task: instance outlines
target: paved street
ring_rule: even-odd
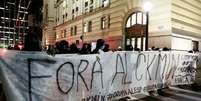
[[[164,94],[160,95],[153,96],[141,95],[137,95],[132,98],[135,100],[129,100],[132,101],[201,101],[201,91],[193,91],[189,89],[183,89],[176,87],[170,87],[170,89],[163,90],[164,92]]]

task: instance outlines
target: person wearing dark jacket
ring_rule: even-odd
[[[98,39],[96,44],[96,48],[92,51],[92,55],[93,54],[99,53],[99,51],[104,49],[105,41],[102,39]]]
[[[80,50],[80,54],[90,54],[91,52],[91,48],[90,44],[84,43],[82,49]]]
[[[69,53],[69,43],[65,40],[61,40],[63,41],[60,41],[56,47],[57,47],[59,55],[60,54],[64,54]]]
[[[72,54],[79,53],[79,49],[77,47],[75,43],[72,43],[70,46],[70,53]]]
[[[39,39],[39,38],[36,33],[32,32],[28,33],[26,36],[25,34],[25,38],[24,49],[22,50],[27,51],[41,51],[42,49],[41,43]]]
[[[125,50],[128,51],[133,51],[133,46],[131,45],[126,45]]]

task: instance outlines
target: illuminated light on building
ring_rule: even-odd
[[[153,7],[153,4],[152,3],[147,1],[147,2],[144,3],[143,8],[145,12],[149,12]]]

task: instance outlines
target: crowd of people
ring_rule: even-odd
[[[108,52],[109,50],[109,44],[106,44],[104,40],[102,39],[98,39],[96,43],[96,45],[95,49],[92,50],[92,47],[90,43],[83,43],[82,48],[78,48],[76,44],[74,43],[73,43],[69,45],[69,42],[65,40],[63,40],[59,42],[56,43],[54,48],[54,46],[49,46],[47,50],[47,53],[50,54],[96,54],[102,52]]]
[[[41,43],[38,38],[36,34],[35,33],[31,33],[27,35],[25,37],[25,42],[22,46],[21,42],[20,44],[16,44],[13,48],[9,47],[7,48],[10,49],[16,50],[29,51],[43,51],[41,50],[47,51],[47,53],[52,55],[55,54],[96,54],[101,52],[116,51],[123,51],[123,50],[120,45],[117,49],[110,49],[109,43],[108,45],[105,41],[106,40],[100,39],[97,40],[95,49],[92,49],[92,47],[91,43],[83,43],[81,48],[80,49],[76,43],[69,44],[69,42],[65,40],[59,41],[61,42],[56,42],[55,46],[49,45],[47,49],[43,49],[41,45]],[[171,49],[166,47],[160,48],[153,46],[146,51],[171,51]],[[124,49],[124,51],[141,51],[141,49],[139,48],[135,48],[131,45],[126,45]],[[190,53],[194,53],[198,51],[192,50],[187,51]]]
[[[31,30],[25,37],[25,41],[24,43],[16,44],[13,48],[9,47],[7,48],[10,49],[18,50],[29,51],[40,51],[44,50],[47,51],[48,54],[83,54],[96,54],[101,52],[116,51],[121,51],[123,50],[120,45],[117,49],[112,49],[111,51],[109,44],[108,44],[104,41],[106,40],[100,39],[97,40],[95,49],[93,48],[92,50],[92,45],[89,43],[83,43],[81,48],[79,47],[78,49],[78,45],[75,43],[69,44],[69,42],[65,40],[59,41],[61,42],[55,42],[57,43],[53,46],[49,45],[47,49],[43,49],[41,43],[41,42],[38,37],[36,33],[34,33],[34,30]],[[146,51],[169,51],[172,49],[165,47],[161,48],[155,47],[154,46],[150,48]],[[135,48],[131,45],[127,45],[124,47],[125,51],[141,51],[141,49],[139,48]],[[189,53],[193,53],[197,51],[190,50]]]
[[[55,46],[53,46],[49,45],[47,51],[48,54],[96,54],[101,52],[116,51],[122,51],[122,49],[120,45],[117,49],[113,50],[111,50],[109,44],[108,44],[102,39],[98,39],[96,43],[96,45],[95,49],[92,49],[92,47],[90,43],[84,43],[82,44],[82,48],[78,48],[76,44],[75,43],[69,44],[69,42],[65,40],[63,40],[59,42],[56,43]],[[133,48],[133,46],[131,45],[126,45],[125,47],[125,51],[141,51],[141,49],[139,48]],[[153,47],[148,50],[150,51],[158,51],[162,49],[158,48]],[[169,51],[170,49],[166,47],[165,47],[161,50],[164,51]]]

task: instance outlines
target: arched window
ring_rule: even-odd
[[[126,29],[125,27],[126,35],[126,45],[131,45],[135,48],[138,48],[142,50],[145,50],[145,41],[146,25],[146,21],[147,23],[146,18],[147,17],[146,14],[143,12],[135,12],[129,16],[126,22]]]
[[[131,14],[127,20],[126,27],[127,28],[131,27],[138,24],[141,25],[146,25],[146,14],[142,12],[136,12],[132,14]]]

